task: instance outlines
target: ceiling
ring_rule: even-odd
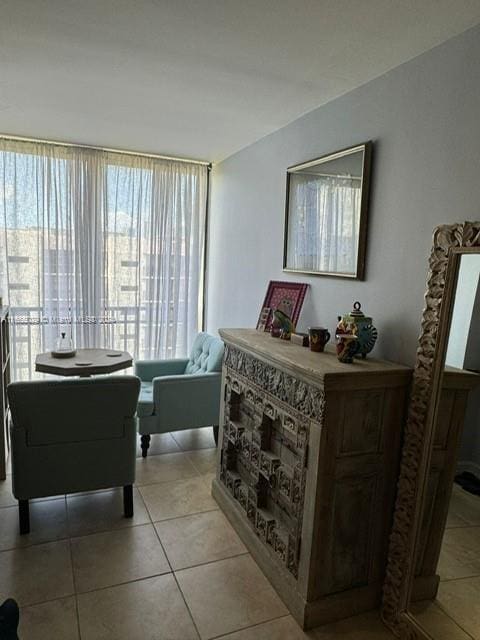
[[[1,0],[0,17],[0,133],[4,133],[218,161],[306,113],[480,22],[480,0],[248,0]]]

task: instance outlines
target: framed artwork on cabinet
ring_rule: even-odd
[[[284,312],[292,321],[295,326],[298,321],[308,286],[308,284],[283,281],[270,281],[267,290],[260,312],[256,328],[260,331],[270,332],[273,319],[273,312],[278,309]]]

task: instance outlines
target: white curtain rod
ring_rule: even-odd
[[[138,152],[127,150],[117,149],[76,143],[72,143],[28,137],[17,136],[6,134],[0,134],[0,139],[5,140],[33,143],[46,144],[54,146],[58,146],[78,148],[88,149],[110,153],[127,155],[145,157],[155,159],[166,160],[193,164],[197,164],[206,166],[210,169],[212,165],[209,161],[204,161],[157,154]]]

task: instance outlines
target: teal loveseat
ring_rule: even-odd
[[[12,481],[13,493],[19,503],[20,533],[29,533],[29,499],[120,486],[124,487],[124,509],[126,517],[133,517],[133,485],[135,478],[136,444],[136,410],[140,381],[134,376],[119,375],[84,379],[44,380],[11,383],[7,389],[11,412]]]
[[[189,358],[168,360],[139,361],[135,362],[135,373],[141,380],[141,388],[137,411],[139,431],[141,438],[142,457],[147,457],[151,434],[209,426],[213,426],[216,441],[218,436],[221,388],[221,371],[224,348],[223,341],[203,332],[196,337]]]

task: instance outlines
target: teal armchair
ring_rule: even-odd
[[[29,533],[29,499],[120,486],[124,487],[124,509],[126,517],[133,517],[133,485],[135,478],[136,440],[136,408],[140,385],[139,379],[134,376],[120,375],[81,379],[45,380],[10,383],[7,390],[11,412],[12,487],[14,496],[19,502],[20,533]]]
[[[150,442],[151,434],[209,426],[213,426],[216,442],[218,434],[221,388],[221,374],[224,346],[222,341],[202,331],[195,339],[190,357],[184,359],[141,361],[135,362],[135,373],[141,380],[141,389],[137,410],[139,430],[141,437],[142,456],[146,457]]]

